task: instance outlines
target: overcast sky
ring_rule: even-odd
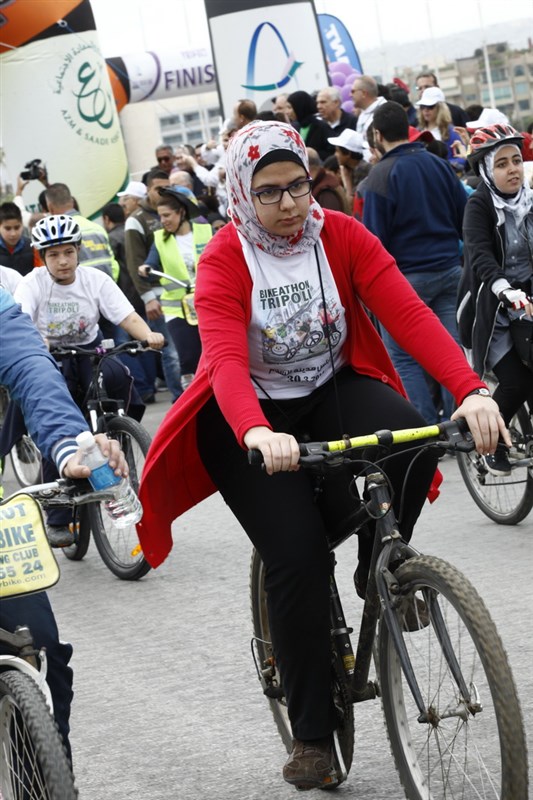
[[[533,0],[315,0],[316,13],[330,13],[339,18],[347,27],[359,52],[380,47],[387,42],[399,43],[426,40],[467,30],[478,29],[482,26],[519,19],[531,19],[530,35],[533,39]],[[160,51],[191,46],[204,46],[210,44],[203,0],[95,0],[91,0],[104,57],[109,57],[151,49]]]

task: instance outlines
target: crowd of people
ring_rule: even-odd
[[[218,489],[264,560],[274,650],[281,669],[295,745],[282,773],[286,781],[304,790],[340,781],[333,734],[337,722],[330,691],[327,539],[324,520],[342,527],[353,503],[345,475],[339,475],[316,502],[308,474],[298,470],[298,438],[336,439],[383,428],[404,428],[464,416],[490,473],[509,475],[507,424],[532,393],[533,261],[533,191],[523,162],[533,162],[532,131],[518,133],[499,110],[449,104],[433,73],[418,75],[414,103],[402,81],[380,86],[371,76],[360,75],[352,86],[353,114],[344,110],[336,87],[279,95],[261,112],[250,99],[237,101],[216,142],[155,148],[156,164],[134,179],[102,211],[103,226],[83,217],[67,184],[49,183],[45,168],[40,170],[42,214],[30,218],[24,208],[21,180],[14,201],[0,205],[0,281],[34,323],[44,342],[93,346],[103,337],[146,339],[153,349],[141,358],[121,363],[123,399],[138,419],[163,381],[173,402],[150,449],[140,490],[145,514],[138,529],[145,557],[156,567],[170,551],[172,520]],[[402,498],[401,534],[408,542],[435,475],[437,457],[429,451],[419,458],[408,444],[385,468],[396,498]],[[33,411],[18,401],[1,433],[0,450],[7,453],[23,429],[21,410],[33,435]],[[71,544],[69,519],[58,510],[48,521],[50,540],[56,547]],[[358,592],[364,596],[369,567],[371,532],[359,542]],[[72,398],[77,401],[87,375],[67,365],[63,373]],[[265,471],[248,469],[247,449],[262,451]],[[58,474],[47,439],[44,452],[47,477]],[[493,399],[484,380],[490,370],[499,382]],[[168,492],[168,476],[172,476],[176,491]],[[472,369],[460,345],[471,353]]]

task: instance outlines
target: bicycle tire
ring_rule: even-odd
[[[258,552],[254,549],[252,553],[250,568],[250,592],[253,629],[260,668],[269,663],[274,663],[267,609],[266,592],[264,587],[265,571],[263,563]],[[339,721],[337,731],[340,747],[347,772],[350,770],[353,758],[354,738],[354,726],[353,707],[344,678],[344,671],[341,658],[333,646],[332,659],[332,672],[333,698]],[[291,752],[293,738],[285,697],[275,698],[267,697],[276,726],[287,752]],[[276,666],[273,687],[281,689],[283,681]]]
[[[516,525],[529,514],[533,507],[533,470],[526,467],[513,470],[510,476],[497,477],[490,474],[484,464],[483,457],[474,451],[470,453],[457,453],[457,459],[460,471],[468,491],[476,504],[487,517],[500,525]],[[526,436],[533,442],[533,427],[527,409],[523,406],[519,410],[509,425],[513,445],[509,455],[511,463],[516,463],[519,458],[525,456],[525,448]]]
[[[15,669],[0,673],[0,750],[2,754],[0,761],[0,795],[5,800],[75,800],[78,794],[69,760],[58,729],[39,688],[30,676]]]
[[[112,573],[122,580],[138,580],[149,572],[151,568],[141,552],[135,524],[123,529],[116,528],[102,504],[88,504],[91,529],[96,546],[104,563]],[[126,416],[116,416],[106,420],[105,433],[111,438],[118,440],[126,457],[130,472],[130,480],[135,491],[138,492],[144,460],[151,442],[150,436],[140,423]]]
[[[41,456],[40,452],[29,435],[25,434],[13,447],[10,452],[10,458],[13,470],[17,481],[21,487],[27,487],[35,484],[41,482]]]
[[[86,554],[90,543],[91,529],[91,524],[88,509],[87,507],[79,507],[78,518],[79,526],[75,534],[75,540],[73,544],[67,547],[62,548],[62,552],[69,560],[78,561],[82,560]]]
[[[409,633],[403,625],[403,638],[410,656],[415,676],[431,719],[428,723],[417,721],[420,713],[405,679],[396,650],[384,618],[379,623],[379,671],[383,711],[392,752],[406,796],[410,800],[443,800],[447,798],[498,798],[502,800],[528,800],[527,748],[520,706],[506,653],[488,610],[472,585],[458,570],[440,559],[421,555],[409,560],[399,567],[395,575],[407,605],[417,598],[436,598],[447,628],[454,652],[470,690],[476,689],[476,696],[484,708],[474,713],[467,708],[445,659],[432,622],[415,631],[411,620]]]

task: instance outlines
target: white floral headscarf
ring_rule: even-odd
[[[319,239],[324,220],[324,215],[320,206],[310,195],[309,211],[302,229],[290,237],[279,236],[269,233],[260,222],[256,213],[250,189],[254,170],[259,160],[272,151],[281,150],[290,151],[298,157],[308,173],[308,160],[305,145],[299,133],[291,126],[283,123],[271,121],[255,121],[240,129],[232,138],[226,153],[226,178],[229,206],[229,216],[240,234],[248,241],[263,251],[275,256],[295,255],[312,249]]]

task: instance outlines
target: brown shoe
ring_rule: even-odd
[[[299,790],[308,790],[316,788],[333,787],[339,783],[339,777],[337,772],[332,740],[332,736],[324,739],[309,741],[293,740],[293,749],[283,769],[283,777],[285,781],[293,785]]]

